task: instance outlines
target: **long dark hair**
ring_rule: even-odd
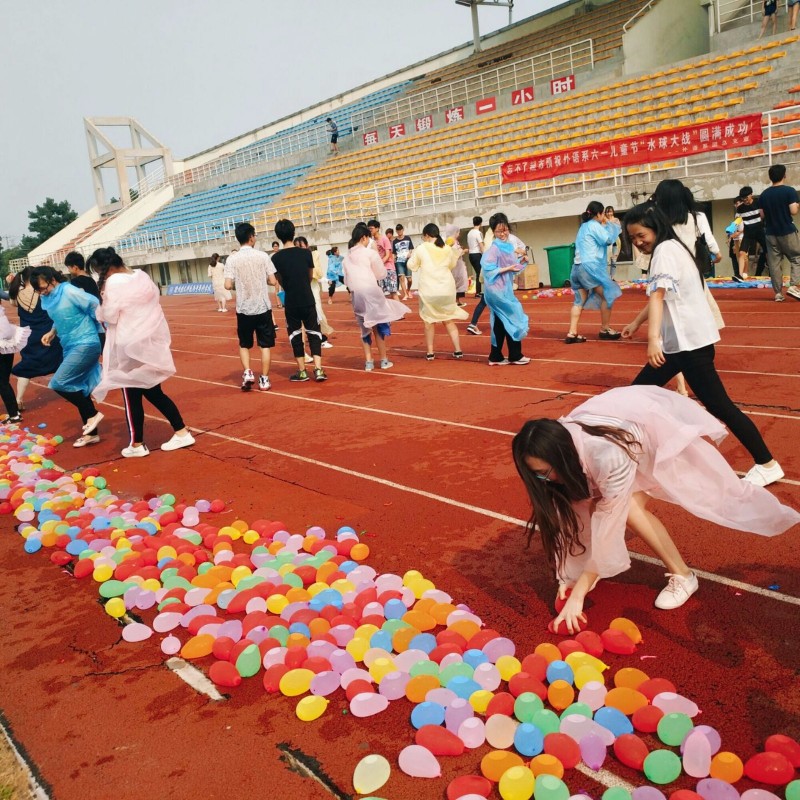
[[[60,283],[64,283],[67,279],[65,275],[52,267],[46,266],[35,267],[30,271],[29,282],[38,293],[40,282],[42,279],[47,285],[53,282]]]
[[[671,225],[678,225],[687,223],[690,213],[696,220],[697,207],[692,192],[678,179],[665,179],[660,182],[652,196],[652,200],[664,215]]]
[[[351,238],[348,244],[348,248],[352,248],[359,244],[364,237],[371,238],[371,233],[365,222],[358,222],[352,231]],[[335,250],[339,248],[332,248],[331,253]]]
[[[604,205],[598,201],[591,201],[587,206],[586,210],[582,213],[580,219],[582,224],[594,218],[599,214],[604,212]]]
[[[574,509],[574,504],[590,498],[588,480],[581,465],[577,449],[567,428],[555,420],[543,418],[527,421],[512,442],[512,453],[517,470],[527,490],[532,507],[532,513],[526,527],[528,546],[538,526],[548,564],[558,572],[568,555],[580,555],[587,549],[580,541],[581,523]],[[588,434],[605,438],[622,448],[634,461],[641,450],[641,445],[632,434],[615,426],[578,424]],[[559,478],[558,482],[540,479],[528,465],[526,459],[531,456],[547,462]]]
[[[124,262],[113,247],[101,248],[94,251],[86,264],[98,274],[98,288],[102,293],[110,269],[124,267]]]
[[[427,223],[422,231],[422,235],[434,238],[436,247],[443,248],[445,244],[441,236],[439,227],[433,223]]]
[[[31,266],[27,266],[22,270],[15,274],[8,288],[9,299],[12,301],[16,301],[20,291],[22,288],[30,283],[30,277],[33,269]]]
[[[685,245],[675,233],[672,225],[659,206],[649,203],[644,203],[633,207],[625,216],[623,222],[626,229],[630,225],[638,224],[655,232],[656,240],[652,255],[655,255],[656,248],[663,242],[671,239],[676,241],[682,246],[693,261],[698,271],[701,281],[705,281],[704,274],[708,269],[708,265]]]

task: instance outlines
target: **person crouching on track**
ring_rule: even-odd
[[[695,402],[659,387],[636,386],[613,389],[590,399],[559,420],[541,419],[527,421],[512,442],[513,457],[533,507],[527,528],[529,541],[538,528],[547,561],[557,574],[559,600],[567,600],[553,625],[563,622],[573,634],[586,619],[583,613],[585,597],[600,579],[613,577],[631,567],[625,539],[626,528],[643,539],[667,567],[668,584],[655,599],[656,609],[680,608],[698,588],[697,576],[687,566],[666,528],[646,507],[652,497],[677,505],[699,518],[742,531],[773,537],[800,522],[800,513],[780,503],[769,491],[739,479],[715,446],[701,437],[707,436],[718,443],[728,434],[723,425]]]

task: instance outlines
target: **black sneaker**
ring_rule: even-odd
[[[743,283],[744,281],[744,279],[742,277],[734,275],[732,279],[734,280],[732,281],[739,283]]]
[[[292,374],[289,379],[292,382],[305,382],[309,381],[309,377],[306,370],[301,370],[296,373]]]
[[[320,367],[314,370],[315,381],[319,382],[323,382],[328,379],[326,374],[323,369]]]

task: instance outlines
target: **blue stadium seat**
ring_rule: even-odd
[[[254,213],[266,207],[293,186],[314,167],[312,162],[231,184],[224,184],[209,190],[196,192],[175,198],[120,241],[119,246],[121,250],[138,248],[144,245],[156,245],[175,246],[181,244],[200,243],[230,236],[236,223],[251,220]]]

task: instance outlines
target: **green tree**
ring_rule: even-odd
[[[56,234],[76,219],[78,215],[67,200],[58,202],[49,197],[41,204],[36,206],[34,210],[28,212],[29,224],[29,233],[22,237],[20,248],[26,254]]]

